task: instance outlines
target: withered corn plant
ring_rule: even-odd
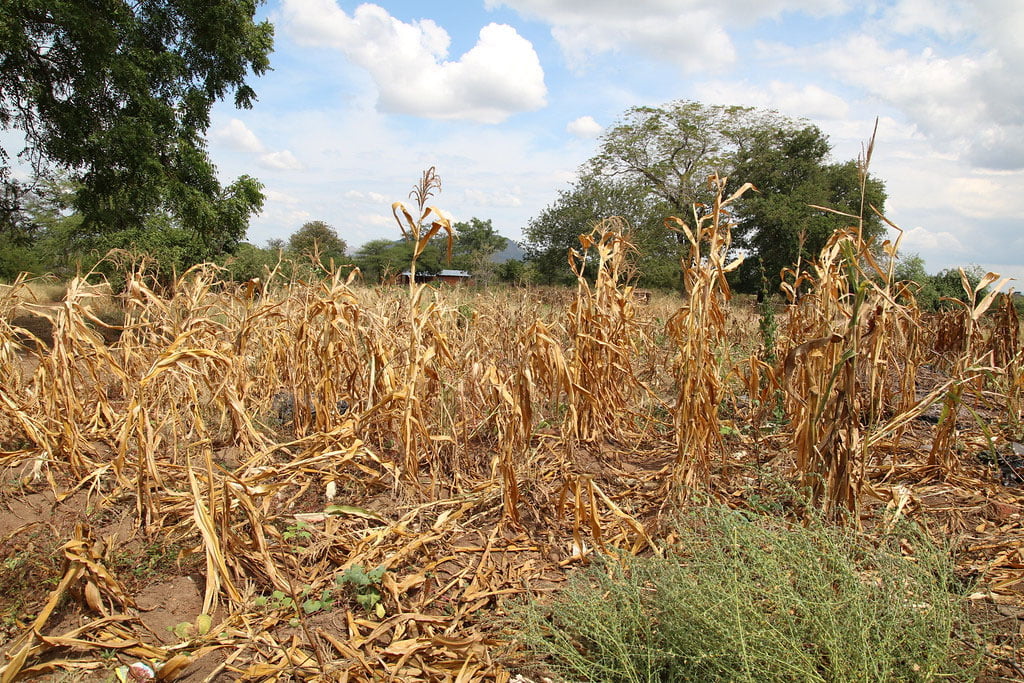
[[[855,226],[833,234],[818,258],[805,272],[790,272],[781,286],[792,304],[787,334],[789,347],[783,366],[786,408],[793,430],[793,444],[797,469],[813,503],[834,519],[850,515],[856,520],[859,497],[875,447],[885,441],[897,445],[908,423],[944,395],[954,384],[949,382],[921,398],[916,395],[917,373],[924,360],[921,319],[910,284],[894,282],[894,262],[900,239],[881,245],[881,251],[889,260],[879,264],[878,253],[862,234],[864,212],[875,208],[863,206],[864,189],[874,141],[873,136],[859,162],[863,202],[859,215],[841,213],[824,207],[810,207],[835,213],[855,221]]]
[[[890,249],[888,269],[878,266],[870,244],[863,238],[863,223],[866,210],[864,198],[874,140],[873,135],[858,163],[861,186],[861,208],[856,216],[824,207],[810,206],[854,220],[854,227],[836,231],[806,272],[791,272],[792,284],[784,276],[782,288],[792,305],[789,328],[791,346],[784,360],[785,405],[792,427],[797,470],[813,504],[831,518],[841,518],[850,513],[855,519],[869,455],[863,431],[889,380],[886,360],[880,351],[892,327],[890,310],[899,311],[891,290],[894,248]],[[801,296],[801,285],[809,284],[808,292]]]
[[[793,429],[793,450],[803,486],[809,491],[812,503],[821,507],[833,517],[856,509],[860,469],[857,457],[860,447],[860,398],[857,391],[857,367],[861,350],[861,316],[867,287],[856,275],[855,265],[858,237],[855,230],[835,233],[813,265],[812,288],[800,298],[798,314],[805,332],[786,354],[783,369],[787,412]]]
[[[582,251],[569,250],[569,263],[577,278],[577,290],[568,312],[569,357],[567,361],[568,382],[572,385],[574,401],[569,414],[569,438],[584,441],[594,441],[626,434],[633,427],[634,417],[638,415],[641,390],[633,369],[640,329],[636,322],[636,302],[630,282],[632,274],[628,258],[634,249],[628,237],[628,226],[622,218],[609,218],[596,225],[592,232],[579,237]],[[598,262],[596,280],[592,286],[584,276],[586,257],[589,249],[596,250]]]
[[[864,421],[868,426],[880,424],[888,418],[911,409],[917,403],[916,386],[918,371],[925,360],[920,342],[920,312],[907,284],[895,281],[894,273],[902,232],[898,227],[890,223],[897,232],[896,241],[886,240],[880,247],[887,260],[880,264],[870,246],[862,252],[861,265],[874,285],[869,288],[864,326],[864,357],[862,385],[865,394]]]
[[[954,312],[942,315],[936,346],[942,345],[943,358],[954,381],[943,399],[942,410],[927,462],[943,474],[954,472],[959,466],[956,445],[957,422],[965,392],[981,391],[984,375],[999,371],[992,367],[993,353],[985,347],[980,320],[996,299],[1000,289],[1010,280],[1006,277],[985,294],[984,290],[1001,278],[998,274],[989,272],[973,287],[962,268],[959,271],[966,300],[946,299],[955,307]]]
[[[428,416],[439,393],[438,364],[450,362],[451,356],[440,322],[441,313],[437,301],[426,297],[427,285],[416,282],[416,261],[433,238],[443,230],[446,234],[448,256],[450,260],[453,238],[453,228],[448,218],[437,208],[427,204],[431,196],[442,188],[440,179],[433,167],[426,170],[410,194],[416,202],[418,214],[415,219],[404,204],[396,201],[391,208],[404,238],[412,241],[414,248],[409,271],[408,336],[408,353],[401,385],[391,396],[402,409],[401,438],[405,476],[411,485],[420,487],[418,476],[420,459],[425,458],[431,465],[432,486],[436,488],[438,473],[445,469],[439,457],[438,441],[451,440],[450,435],[436,435],[431,433]]]
[[[521,368],[512,375],[508,375],[498,369],[493,363],[487,367],[485,377],[493,394],[490,404],[498,406],[494,411],[494,418],[497,429],[498,454],[493,463],[500,474],[502,485],[503,514],[515,525],[520,525],[519,503],[520,499],[517,472],[526,469],[526,455],[530,442],[533,423],[531,391],[527,368]]]
[[[1000,303],[993,320],[992,329],[987,342],[993,364],[996,370],[993,374],[990,388],[996,403],[1005,412],[1007,425],[1010,429],[1013,437],[1021,438],[1021,425],[1024,418],[1022,399],[1024,388],[1024,349],[1021,345],[1020,322],[1014,302],[1015,295],[1012,289],[1001,296]]]
[[[729,261],[732,223],[729,206],[752,187],[748,182],[729,197],[723,197],[727,179],[712,175],[708,180],[716,198],[710,207],[695,207],[691,225],[676,216],[666,219],[666,227],[683,235],[687,241],[688,252],[681,262],[686,302],[667,323],[666,330],[676,349],[676,396],[674,416],[676,454],[672,480],[683,494],[697,487],[706,486],[710,476],[712,455],[721,452],[722,442],[719,419],[719,406],[724,397],[725,373],[720,370],[716,352],[725,339],[726,321],[723,307],[732,296],[725,275],[740,266],[742,257]]]

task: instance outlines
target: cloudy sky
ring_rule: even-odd
[[[632,105],[659,105],[677,99],[765,107],[814,122],[830,136],[836,161],[857,157],[878,116],[880,122],[872,170],[888,184],[887,217],[904,230],[903,251],[920,253],[930,271],[970,263],[1024,280],[1024,45],[1024,3],[1019,0],[610,0],[451,0],[434,3],[383,0],[378,4],[331,0],[271,0],[259,10],[277,26],[271,73],[253,81],[260,100],[251,111],[218,104],[210,131],[210,151],[225,180],[247,172],[265,183],[268,202],[248,234],[255,244],[286,237],[308,220],[326,220],[354,248],[372,239],[398,237],[389,203],[404,199],[424,168],[436,166],[444,187],[434,202],[459,219],[490,218],[502,234],[518,240],[526,223],[553,200],[596,149],[601,132]]]

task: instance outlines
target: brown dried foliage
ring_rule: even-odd
[[[436,290],[410,280],[408,288],[366,287],[336,275],[317,282],[287,281],[275,270],[257,287],[221,282],[215,266],[196,267],[159,292],[142,260],[128,271],[117,328],[96,315],[86,278],[73,280],[62,303],[32,308],[53,324],[53,345],[29,339],[11,323],[20,307],[15,287],[0,293],[0,463],[27,487],[48,487],[57,501],[81,490],[99,510],[129,506],[140,537],[182,543],[205,564],[203,609],[217,625],[179,645],[154,645],[112,564],[118,542],[83,520],[63,547],[66,566],[35,617],[7,647],[0,680],[62,668],[95,668],[95,653],[110,647],[129,657],[164,663],[167,679],[208,652],[224,657],[218,672],[249,680],[296,679],[508,680],[511,674],[493,659],[494,635],[473,615],[508,596],[562,581],[564,567],[583,561],[592,550],[657,551],[667,484],[683,494],[723,495],[728,450],[722,416],[723,406],[765,406],[782,389],[794,469],[815,503],[836,516],[856,515],[863,490],[882,496],[882,479],[898,466],[927,468],[927,462],[894,462],[915,419],[945,400],[927,471],[956,477],[956,402],[1002,391],[1019,425],[1022,384],[1019,322],[1005,301],[991,323],[983,316],[995,297],[976,291],[970,305],[937,329],[924,324],[906,285],[891,281],[896,244],[882,246],[886,264],[855,228],[835,234],[817,260],[792,272],[779,365],[772,368],[754,347],[736,344],[743,325],[729,300],[730,204],[750,187],[724,198],[724,179],[711,178],[719,197],[686,222],[669,219],[691,247],[682,267],[687,297],[640,301],[632,288],[628,226],[615,219],[595,226],[569,258],[578,276],[576,292]],[[257,595],[335,592],[334,578],[355,565],[386,568],[380,587],[383,618],[350,602],[328,614],[256,607]],[[440,211],[425,204],[440,183],[430,170],[414,191],[418,214],[396,203],[394,215],[419,254],[429,239],[452,228]],[[84,626],[55,633],[55,622],[69,597],[91,616]],[[925,361],[947,358],[949,374],[922,395],[916,386]],[[283,421],[272,406],[280,394],[292,397],[293,412]],[[598,254],[596,281],[584,277],[583,253]],[[301,521],[309,539],[298,545],[288,535]]]

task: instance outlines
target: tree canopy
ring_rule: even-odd
[[[780,271],[796,262],[799,257],[805,262],[817,256],[835,230],[853,225],[856,220],[811,207],[824,206],[854,216],[861,215],[861,174],[856,162],[833,163],[829,161],[830,147],[827,138],[816,126],[758,132],[737,160],[731,175],[737,182],[751,182],[760,191],[748,193],[738,202],[737,225],[733,233],[736,245],[749,251],[749,255],[737,274],[737,286],[746,291],[761,290],[762,280],[773,290],[780,279]],[[886,196],[884,185],[879,179],[868,176],[864,186],[863,235],[869,238],[885,234],[885,224],[868,206],[883,209]]]
[[[73,204],[82,219],[81,229],[88,237],[138,231],[169,223],[199,239],[206,255],[234,246],[244,233],[251,214],[262,207],[261,184],[246,175],[222,188],[206,150],[205,137],[212,103],[230,94],[238,107],[251,107],[256,95],[245,79],[268,70],[274,32],[269,22],[254,22],[258,0],[210,0],[202,2],[102,0],[8,0],[0,10],[0,129],[20,131],[25,147],[16,155],[32,169],[34,179],[44,176],[49,168],[69,169],[80,183]],[[29,187],[14,178],[12,150],[0,149],[0,231],[24,230],[22,209]]]
[[[567,254],[569,249],[581,249],[579,235],[589,233],[600,219],[612,216],[622,216],[634,231],[631,236],[638,249],[637,266],[641,284],[669,287],[678,282],[680,247],[671,233],[664,228],[663,219],[673,211],[656,197],[652,197],[646,186],[634,181],[588,174],[577,180],[569,189],[560,191],[556,200],[530,221],[524,232],[526,237],[525,251],[528,259],[534,266],[541,281],[547,283],[570,283],[576,280],[568,265]],[[596,265],[596,260],[588,260],[588,265]]]
[[[663,225],[663,218],[673,214],[690,221],[694,207],[708,206],[713,199],[707,178],[714,174],[730,178],[729,192],[750,181],[760,192],[747,192],[736,204],[736,246],[750,253],[736,284],[747,292],[760,289],[762,272],[772,289],[778,284],[780,268],[793,264],[798,255],[815,256],[834,229],[848,225],[850,220],[811,207],[826,206],[855,215],[860,212],[861,181],[856,163],[833,163],[828,138],[815,126],[768,111],[746,107],[709,105],[688,101],[674,101],[660,107],[632,107],[602,136],[598,153],[583,166],[580,179],[527,226],[527,252],[545,281],[572,280],[565,261],[567,248],[578,246],[577,235],[589,231],[600,219],[619,214],[633,227],[641,282],[653,287],[677,284],[679,245],[672,246],[674,237]],[[883,183],[869,176],[866,183],[867,202],[882,211],[885,195]],[[884,232],[883,223],[866,208],[864,234],[870,237]]]
[[[783,130],[794,126],[792,121],[774,112],[767,112],[748,107],[707,105],[697,102],[678,100],[659,107],[643,106],[628,109],[617,123],[603,134],[599,151],[585,166],[586,171],[595,175],[617,178],[645,187],[648,193],[661,199],[681,215],[687,216],[695,202],[710,203],[712,198],[706,180],[711,174],[729,175],[738,158],[742,158],[761,132]]]
[[[326,267],[333,260],[336,265],[340,265],[345,256],[347,249],[347,243],[337,235],[336,230],[324,221],[317,220],[307,222],[288,238],[287,250],[296,256],[304,256],[309,257],[318,256],[320,264]]]
[[[453,225],[456,233],[453,251],[452,265],[457,268],[468,270],[478,280],[487,280],[494,274],[496,269],[491,259],[494,254],[504,249],[508,244],[508,239],[497,233],[490,219],[482,219],[473,216],[469,221],[457,222]]]

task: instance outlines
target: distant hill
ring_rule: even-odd
[[[492,255],[490,260],[494,263],[499,264],[512,260],[518,260],[522,261],[525,257],[525,253],[518,243],[509,239],[506,248]]]

